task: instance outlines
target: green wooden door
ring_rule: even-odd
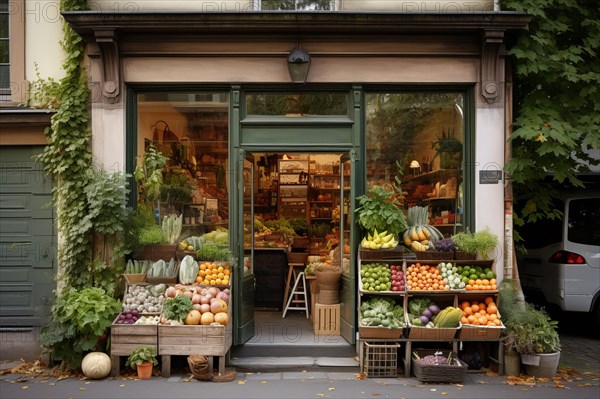
[[[53,210],[51,206],[51,183],[42,170],[42,166],[32,160],[32,156],[41,152],[43,147],[35,146],[2,146],[0,152],[0,327],[17,326],[37,326],[44,324],[50,313],[52,291],[55,286],[53,278],[54,269],[55,241],[53,230]]]

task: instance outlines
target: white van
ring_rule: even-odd
[[[564,206],[564,219],[555,221],[545,221],[525,226],[521,233],[526,240],[527,253],[518,256],[518,268],[522,286],[526,297],[529,301],[554,305],[564,311],[581,312],[591,312],[597,324],[600,324],[600,190],[568,191],[561,197],[560,206]]]

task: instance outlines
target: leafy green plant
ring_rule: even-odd
[[[43,327],[41,332],[40,343],[45,352],[49,353],[54,361],[61,361],[61,368],[77,368],[86,353],[93,350],[102,350],[101,342],[112,322],[121,309],[121,304],[106,293],[102,288],[87,288],[82,290],[70,289],[65,291],[62,295],[58,297],[53,307],[53,316],[49,324]]]
[[[452,236],[452,240],[456,245],[459,250],[472,253],[477,253],[485,260],[487,260],[490,252],[498,245],[498,237],[487,228],[473,233],[467,231],[458,233]]]
[[[28,99],[25,105],[33,108],[56,109],[59,107],[60,83],[51,77],[46,79],[42,78],[39,69],[37,62],[34,62],[34,64],[36,79],[31,82],[29,86],[29,94]]]
[[[172,244],[176,243],[181,234],[182,228],[183,214],[179,215],[179,216],[172,214],[165,217],[164,215],[161,228],[162,229],[163,235],[167,243]]]
[[[188,296],[184,295],[178,295],[174,298],[166,299],[163,304],[163,314],[166,319],[176,321],[182,321],[186,316],[193,306],[192,301]]]
[[[289,220],[282,218],[273,220],[265,221],[263,225],[272,230],[273,232],[282,234],[286,236],[295,236],[296,233]]]
[[[138,347],[134,349],[127,359],[126,366],[130,366],[135,371],[140,364],[147,362],[151,362],[154,366],[158,364],[158,361],[156,355],[156,350],[151,347]]]
[[[153,224],[149,224],[151,225],[146,225],[140,229],[139,233],[139,237],[138,237],[140,245],[150,245],[166,243],[163,231],[159,225]]]
[[[316,223],[308,226],[308,233],[310,237],[319,238],[323,238],[327,235],[331,233],[331,226],[325,223]]]
[[[163,183],[163,168],[168,160],[165,156],[152,145],[150,145],[146,150],[141,160],[139,160],[134,172],[134,177],[138,184],[138,197],[141,202],[151,203],[159,198],[160,194],[160,190]]]
[[[201,260],[212,261],[220,261],[225,262],[230,261],[231,255],[228,244],[223,244],[210,241],[205,241],[196,252],[197,259]]]
[[[358,224],[365,230],[371,232],[376,229],[379,233],[385,231],[397,235],[407,229],[406,219],[398,201],[395,196],[397,194],[393,191],[380,186],[374,186],[365,194],[357,198],[359,205],[355,211],[358,217]]]
[[[522,307],[513,312],[510,319],[506,321],[506,326],[505,333],[506,337],[505,344],[509,349],[513,349],[522,354],[533,355],[539,353],[551,353],[560,350],[560,338],[557,331],[558,322],[551,319],[547,313],[542,309],[527,303]]]

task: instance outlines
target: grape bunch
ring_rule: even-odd
[[[391,291],[405,291],[405,284],[404,273],[401,265],[390,265],[391,279]]]

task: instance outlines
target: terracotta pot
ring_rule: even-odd
[[[153,363],[151,362],[145,362],[137,366],[137,370],[138,378],[141,379],[150,379],[152,375],[153,367]]]

